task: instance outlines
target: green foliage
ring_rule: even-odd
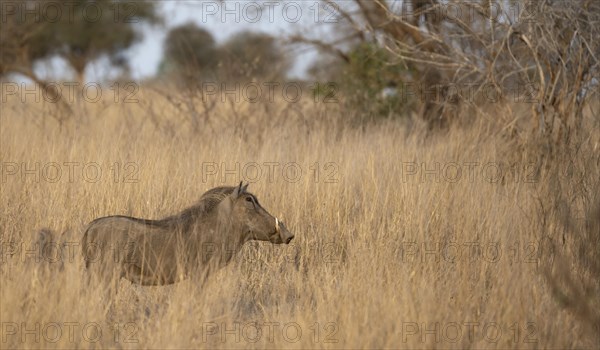
[[[370,97],[374,97],[378,92],[386,86],[387,81],[393,80],[395,73],[395,68],[388,64],[389,60],[387,52],[373,44],[367,43],[363,43],[356,46],[349,54],[350,62],[343,71],[347,87],[354,90],[361,90]]]
[[[312,87],[312,94],[315,101],[325,101],[330,100],[336,98],[337,90],[337,86],[334,82],[330,82],[324,83],[316,82]]]
[[[331,82],[317,84],[318,88],[312,93],[322,97],[334,94],[341,97],[343,102],[352,110],[356,111],[361,117],[374,118],[406,115],[415,105],[415,99],[402,93],[403,80],[411,73],[385,49],[374,43],[363,42],[354,46],[347,54],[347,61],[340,59],[334,59],[328,62],[321,61],[310,69],[311,75],[320,79],[326,77]]]
[[[388,51],[374,43],[362,43],[355,46],[348,54],[349,63],[343,66],[337,79],[340,83],[340,91],[348,97],[348,103],[362,112],[373,117],[383,117],[391,115],[399,115],[404,113],[413,106],[414,101],[407,100],[402,93],[401,87],[406,70],[402,65],[396,62]]]

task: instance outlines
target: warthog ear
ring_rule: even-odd
[[[234,190],[232,194],[232,199],[237,199],[241,194],[245,193],[249,184],[243,185],[243,182],[240,182],[240,183]]]
[[[239,182],[241,183],[233,190],[232,196],[231,194],[232,199],[237,199],[240,194],[243,193],[242,190],[242,186],[243,182]]]

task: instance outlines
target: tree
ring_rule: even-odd
[[[135,25],[143,22],[155,24],[160,22],[153,2],[143,0],[134,2],[127,2],[116,0],[82,0],[75,2],[68,0],[23,0],[3,5],[3,25],[0,31],[2,50],[0,58],[0,75],[19,73],[44,86],[44,82],[34,73],[33,66],[38,61],[58,56],[66,60],[74,71],[80,83],[84,80],[84,73],[88,64],[102,57],[108,57],[113,65],[127,69],[127,61],[122,53],[141,39],[141,34]]]
[[[173,75],[188,87],[194,87],[203,80],[244,81],[283,78],[289,66],[289,62],[284,55],[275,38],[267,34],[250,32],[239,32],[222,45],[217,45],[211,33],[193,23],[188,23],[172,29],[165,40],[164,57],[159,69],[160,74]]]
[[[219,53],[217,49],[215,40],[210,32],[200,27],[193,23],[188,23],[174,28],[170,30],[165,40],[164,51],[164,56],[159,69],[159,74],[175,75],[177,77],[184,80],[187,85],[191,84],[202,79],[214,79],[216,76],[216,71],[219,60]]]
[[[284,77],[289,67],[289,62],[277,42],[276,39],[268,34],[244,31],[236,34],[229,39],[221,48],[221,70],[223,78],[228,80],[245,81],[256,79],[271,79]]]
[[[361,120],[374,117],[386,117],[391,114],[399,115],[413,107],[415,98],[407,98],[400,95],[397,90],[407,73],[405,66],[389,64],[394,59],[389,51],[373,42],[359,42],[350,48],[344,55],[345,59],[341,65],[338,60],[318,61],[311,68],[309,72],[314,79],[321,82],[320,86],[331,86],[335,91],[325,90],[321,92],[324,96],[329,96],[338,92],[345,96],[341,101],[351,110],[358,112],[357,116]],[[323,79],[328,80],[325,84]]]
[[[401,3],[381,0],[356,0],[349,2],[323,0],[324,4],[337,10],[341,37],[329,42],[300,35],[292,37],[294,42],[310,44],[338,56],[340,64],[348,64],[347,42],[372,41],[390,52],[392,58],[388,64],[407,67],[403,80],[423,89],[415,92],[424,97],[419,113],[433,127],[444,126],[457,117],[462,106],[475,106],[473,96],[481,96],[483,91],[505,98],[517,97],[528,100],[532,107],[532,129],[545,140],[566,141],[581,128],[583,107],[599,93],[598,77],[600,72],[599,52],[600,20],[600,4],[594,0],[503,1],[497,0],[406,0]],[[514,128],[515,116],[506,116],[506,131]],[[468,89],[467,93],[461,94],[455,87]]]

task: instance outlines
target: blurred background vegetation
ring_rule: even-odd
[[[524,121],[512,113],[505,113],[498,125],[512,136],[531,133],[550,144],[566,142],[582,128],[582,111],[588,101],[598,98],[600,47],[596,39],[600,34],[600,4],[591,0],[558,1],[494,0],[468,0],[342,1],[322,0],[315,19],[306,24],[288,23],[293,32],[266,33],[248,25],[221,41],[217,41],[209,24],[194,20],[168,28],[162,2],[110,0],[18,0],[3,4],[1,38],[0,79],[9,80],[16,75],[24,76],[52,95],[45,77],[35,68],[42,62],[58,58],[65,61],[78,82],[84,82],[86,69],[91,63],[102,59],[118,74],[111,80],[128,80],[130,63],[127,52],[151,32],[147,28],[158,27],[167,32],[163,44],[163,56],[154,78],[145,79],[142,83],[167,82],[201,94],[202,81],[220,82],[287,81],[298,51],[315,50],[315,59],[303,80],[304,86],[312,89],[315,96],[337,95],[335,100],[352,111],[347,118],[361,122],[390,118],[406,119],[415,116],[425,121],[432,129],[447,128],[452,122],[472,122],[468,117],[474,110],[488,118],[495,118],[488,108],[495,108],[504,102],[518,102],[531,108],[529,120]],[[316,8],[305,5],[305,13],[313,13]],[[212,5],[229,2],[213,1]],[[265,6],[254,11],[267,11]],[[191,5],[203,6],[203,1]]]
[[[323,17],[306,24],[288,24],[293,32],[265,31],[263,27],[244,26],[223,40],[217,40],[215,28],[198,20],[167,27],[169,20],[162,10],[166,2],[113,0],[18,0],[1,2],[0,53],[0,81],[4,83],[26,79],[52,97],[59,97],[55,80],[40,72],[40,65],[58,58],[67,64],[62,81],[89,82],[88,67],[103,60],[114,74],[103,79],[102,84],[132,81],[129,51],[158,28],[166,33],[162,45],[162,57],[155,75],[124,87],[133,99],[138,88],[152,90],[151,98],[139,99],[140,113],[165,135],[175,136],[178,124],[184,125],[195,135],[216,129],[216,118],[244,140],[261,135],[260,130],[293,121],[293,126],[282,130],[289,137],[320,132],[311,118],[327,122],[327,137],[338,137],[345,124],[364,129],[376,123],[424,124],[429,133],[423,136],[424,142],[455,128],[475,125],[511,145],[506,161],[534,162],[541,169],[581,163],[582,178],[594,173],[585,168],[598,163],[599,98],[600,72],[600,2],[596,0],[414,0],[394,1],[372,0],[322,0],[317,3]],[[540,231],[554,238],[552,249],[559,250],[558,237],[575,237],[573,254],[564,254],[565,266],[579,265],[586,280],[556,268],[543,272],[557,300],[598,333],[600,326],[599,301],[600,279],[600,241],[598,179],[589,182],[561,184],[559,180],[548,181],[547,196],[540,199],[537,214],[544,225]],[[328,108],[307,109],[288,99],[275,107],[266,103],[241,106],[230,100],[224,109],[220,94],[207,94],[206,83],[227,90],[235,84],[292,83],[310,91],[310,102],[332,102]],[[29,109],[41,126],[53,117],[61,124],[82,122],[90,115],[102,115],[104,108],[97,108],[92,112],[62,98],[55,111]],[[296,56],[305,51],[315,52],[315,59],[301,81],[291,78]],[[585,213],[578,222],[571,220],[571,198],[563,194],[588,196]],[[122,118],[135,130],[143,128],[134,118]],[[159,96],[169,103],[166,107],[155,102]],[[564,218],[559,225],[549,223],[556,217]],[[565,193],[555,190],[561,185]],[[63,15],[53,16],[57,9]]]

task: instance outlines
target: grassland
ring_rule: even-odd
[[[268,105],[219,103],[194,132],[188,114],[159,97],[142,95],[137,104],[91,103],[76,107],[70,119],[59,126],[52,106],[14,101],[0,106],[2,178],[0,209],[0,238],[2,242],[1,291],[2,348],[555,348],[597,348],[597,331],[587,314],[598,309],[598,278],[590,267],[599,250],[595,207],[600,201],[600,132],[592,120],[577,150],[562,150],[553,156],[539,157],[538,146],[524,139],[508,137],[485,118],[441,133],[430,133],[418,123],[385,121],[360,127],[346,122],[339,106],[279,102]],[[191,205],[205,191],[217,185],[230,185],[250,179],[250,189],[270,212],[280,216],[297,236],[291,246],[248,244],[234,262],[203,284],[190,280],[168,287],[139,287],[122,280],[118,298],[108,301],[85,283],[79,240],[84,225],[96,217],[116,214],[158,219]],[[62,233],[63,246],[37,246],[39,229],[46,227]]]

